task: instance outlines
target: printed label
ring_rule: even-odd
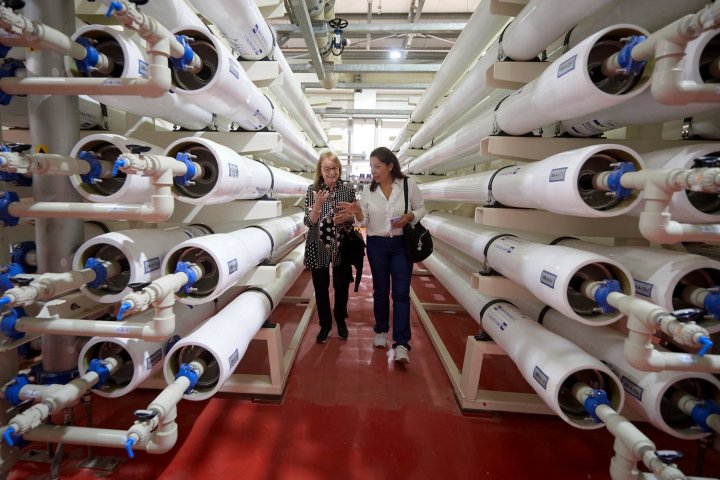
[[[115,328],[115,332],[119,334],[123,334],[131,332],[130,331],[130,327],[124,326],[120,326]]]
[[[516,249],[516,245],[513,245],[513,243],[518,243],[511,237],[502,238],[497,240],[492,243],[492,248],[501,251],[505,253],[512,253]]]
[[[161,262],[159,257],[155,257],[144,261],[144,269],[145,273],[148,273],[159,269],[161,265]]]
[[[104,79],[101,83],[102,85],[111,86],[118,86],[122,85],[122,81],[123,80],[119,79],[109,78],[111,79]]]
[[[557,278],[557,275],[551,273],[543,270],[541,274],[541,283],[554,289],[554,285]]]
[[[621,376],[621,383],[623,387],[627,394],[631,395],[639,401],[642,401],[643,388],[631,380],[624,376]]]
[[[698,225],[700,232],[705,233],[720,233],[720,225],[713,224],[711,225]]]
[[[565,180],[565,175],[567,170],[567,166],[562,168],[558,168],[551,170],[549,177],[549,182],[561,182]]]
[[[149,370],[155,365],[162,360],[162,349],[159,349],[151,355],[146,359],[146,369]]]
[[[229,274],[231,274],[238,270],[238,263],[237,259],[234,259],[228,262],[228,266]]]
[[[498,172],[497,176],[514,175],[518,173],[521,169],[521,167],[517,166],[519,167],[514,167],[501,170],[503,171]]]
[[[641,295],[647,297],[651,297],[653,288],[653,284],[645,282],[638,280],[634,280],[635,290],[636,290],[636,294]]]
[[[239,358],[239,354],[238,349],[235,349],[235,350],[231,356],[229,358],[229,367],[231,368],[238,362]]]
[[[533,377],[538,384],[544,389],[546,389],[547,384],[549,377],[538,367],[536,365],[533,371]]]
[[[230,73],[234,76],[239,80],[239,73],[238,69],[234,64],[234,63],[231,58],[229,61],[229,65]]]
[[[486,312],[487,318],[495,324],[501,331],[505,331],[511,324],[512,316],[504,309],[502,305],[498,304],[493,306]]]
[[[26,398],[31,398],[36,399],[41,397],[41,391],[39,390],[28,390],[23,388],[22,393],[23,397]]]
[[[559,78],[568,73],[569,73],[575,69],[576,59],[577,55],[575,55],[570,58],[559,65],[557,73],[557,78]]]
[[[229,171],[229,176],[235,178],[239,177],[239,169],[237,165],[232,163],[228,163]]]
[[[148,77],[148,63],[142,60],[138,60],[138,74],[143,77],[146,78]]]

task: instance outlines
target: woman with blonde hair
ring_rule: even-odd
[[[337,156],[333,152],[327,151],[320,154],[315,173],[314,183],[309,186],[306,194],[304,223],[309,229],[306,242],[304,265],[311,270],[320,326],[320,330],[316,338],[317,343],[325,343],[332,329],[332,321],[329,292],[330,284],[330,266],[332,266],[333,287],[335,295],[333,311],[340,339],[345,341],[348,337],[348,330],[346,325],[348,294],[349,286],[352,281],[351,265],[340,257],[339,245],[343,228],[352,228],[353,214],[337,213],[339,202],[355,202],[355,193],[351,184],[342,180],[342,166]]]

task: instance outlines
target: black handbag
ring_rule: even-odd
[[[350,225],[347,229],[343,229],[340,238],[340,245],[339,249],[342,263],[347,265],[347,270],[350,274],[349,283],[353,282],[351,267],[354,266],[356,271],[354,279],[355,283],[354,291],[357,292],[362,278],[362,273],[366,246],[361,233]]]
[[[429,231],[418,221],[414,226],[409,223],[405,224],[403,228],[403,234],[405,246],[405,250],[408,257],[413,263],[417,262],[421,262],[431,255],[433,251],[433,241]],[[405,214],[408,213],[408,181],[405,177],[404,184]]]

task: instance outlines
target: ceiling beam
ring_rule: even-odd
[[[359,36],[363,36],[367,34],[384,34],[388,35],[415,34],[444,35],[450,34],[456,37],[466,27],[467,23],[358,23],[353,23],[343,30],[343,35],[352,37]],[[303,36],[303,31],[299,26],[292,24],[273,24],[273,26],[279,34],[289,35],[292,37],[299,37]],[[331,30],[324,21],[322,25],[313,25],[313,31],[318,35],[326,34]]]
[[[324,109],[313,109],[314,112],[324,117],[345,118],[349,117],[358,118],[409,118],[413,110],[370,109],[355,109],[333,108],[326,108]]]
[[[428,88],[430,84],[428,83],[374,83],[363,82],[359,83],[338,83],[335,89],[367,89],[390,90],[424,90]],[[300,86],[304,89],[311,88],[323,88],[319,82],[302,82]]]
[[[332,71],[338,73],[363,72],[370,73],[383,73],[436,72],[440,69],[440,63],[429,64],[337,64],[327,63],[325,66],[326,71]],[[312,64],[290,64],[292,71],[296,73],[313,73],[315,70]]]
[[[321,81],[325,80],[325,69],[313,31],[309,14],[304,0],[289,0],[290,5],[292,6],[293,12],[301,30],[312,64],[313,71],[317,74],[318,79]]]

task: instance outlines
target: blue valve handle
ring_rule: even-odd
[[[12,405],[15,406],[21,403],[20,392],[23,387],[31,383],[27,375],[21,374],[15,377],[5,388],[4,395],[5,399]]]
[[[182,363],[175,378],[176,380],[181,377],[185,377],[189,380],[190,384],[184,393],[186,394],[190,394],[197,383],[198,379],[198,375],[196,371],[190,367],[190,365],[186,363]]]
[[[106,13],[106,17],[111,17],[113,14],[115,10],[120,11],[122,11],[123,7],[121,3],[117,1],[113,1],[109,6],[109,7]]]
[[[125,444],[126,453],[130,459],[133,459],[135,455],[134,454],[133,447],[135,443],[135,439],[132,438],[128,438]]]
[[[709,291],[704,300],[703,305],[706,311],[710,314],[716,319],[720,319],[720,290],[714,289]]]
[[[616,311],[616,309],[609,305],[607,300],[610,293],[617,292],[621,292],[620,283],[616,280],[607,280],[601,283],[603,284],[594,292],[594,298],[603,313],[606,314],[612,313]]]
[[[0,221],[2,221],[5,226],[16,226],[19,221],[19,217],[16,217],[9,213],[9,208],[12,203],[19,202],[19,196],[14,192],[0,192]]]
[[[713,345],[712,341],[709,337],[705,336],[700,336],[698,339],[698,344],[699,342],[702,346],[699,352],[698,351],[698,356],[703,357],[707,352]]]
[[[14,435],[15,431],[16,430],[12,427],[8,427],[3,433],[3,437],[8,445],[8,446],[13,447],[15,446],[17,439]]]
[[[713,430],[707,425],[707,420],[710,415],[716,414],[720,415],[720,407],[712,400],[707,399],[698,402],[691,411],[691,417],[694,423],[699,426],[702,432],[710,432]]]
[[[638,45],[646,40],[645,35],[632,35],[628,41],[618,54],[618,65],[625,70],[627,75],[636,75],[641,74],[647,62],[645,60],[637,61],[632,58],[632,50]]]
[[[118,174],[120,168],[126,167],[127,163],[125,159],[119,158],[115,161],[112,171],[111,175],[114,177]]]
[[[188,42],[189,38],[184,35],[175,35],[176,40],[183,46],[184,51],[183,55],[179,58],[171,58],[172,66],[173,70],[185,71],[192,62],[194,55],[194,53]]]
[[[176,160],[186,165],[187,169],[184,175],[176,176],[173,178],[175,185],[188,186],[190,182],[196,174],[196,170],[195,166],[190,157],[190,154],[184,152],[180,152],[175,156]]]
[[[100,288],[106,282],[108,273],[106,268],[102,261],[92,257],[87,260],[85,264],[85,268],[90,268],[95,272],[96,278],[92,281],[87,283],[88,288]]]
[[[175,273],[184,273],[187,275],[188,279],[187,283],[181,287],[180,292],[185,294],[189,294],[192,288],[194,283],[198,280],[197,275],[191,267],[192,264],[189,262],[177,262]]]
[[[102,360],[98,359],[92,359],[89,364],[87,372],[94,372],[99,376],[98,382],[91,388],[96,389],[100,389],[110,377],[110,372],[107,366]]]
[[[594,390],[591,394],[587,396],[584,402],[584,406],[585,410],[589,413],[592,419],[597,423],[601,423],[602,421],[596,414],[596,410],[599,405],[606,405],[611,406],[610,402],[605,391],[603,390]]]
[[[75,62],[79,71],[85,75],[89,75],[93,67],[94,67],[98,64],[99,56],[98,52],[92,45],[91,41],[84,37],[78,37],[75,41],[84,47],[86,52],[85,58],[81,60],[76,59]]]
[[[13,283],[9,280],[13,277],[20,274],[25,273],[22,266],[18,263],[12,263],[7,266],[7,268],[3,268],[0,274],[0,292],[4,292],[4,291],[14,287]],[[0,307],[6,303],[10,303],[10,299],[6,297],[2,297],[0,300]]]
[[[11,301],[11,300],[8,296],[4,296],[0,298],[0,307],[2,307],[2,306],[10,303]]]
[[[126,312],[132,308],[132,304],[129,302],[125,301],[121,303],[117,316],[117,320],[121,320]]]
[[[82,182],[89,185],[93,184],[95,180],[100,178],[102,173],[102,166],[95,152],[89,151],[81,151],[79,155],[79,159],[85,161],[89,164],[90,168],[89,172],[85,174],[80,175]]]
[[[632,194],[632,189],[626,188],[621,185],[621,178],[625,173],[635,172],[635,167],[633,163],[627,162],[618,162],[614,169],[610,174],[608,178],[608,186],[610,191],[614,192],[617,199],[624,199],[628,197]]]

